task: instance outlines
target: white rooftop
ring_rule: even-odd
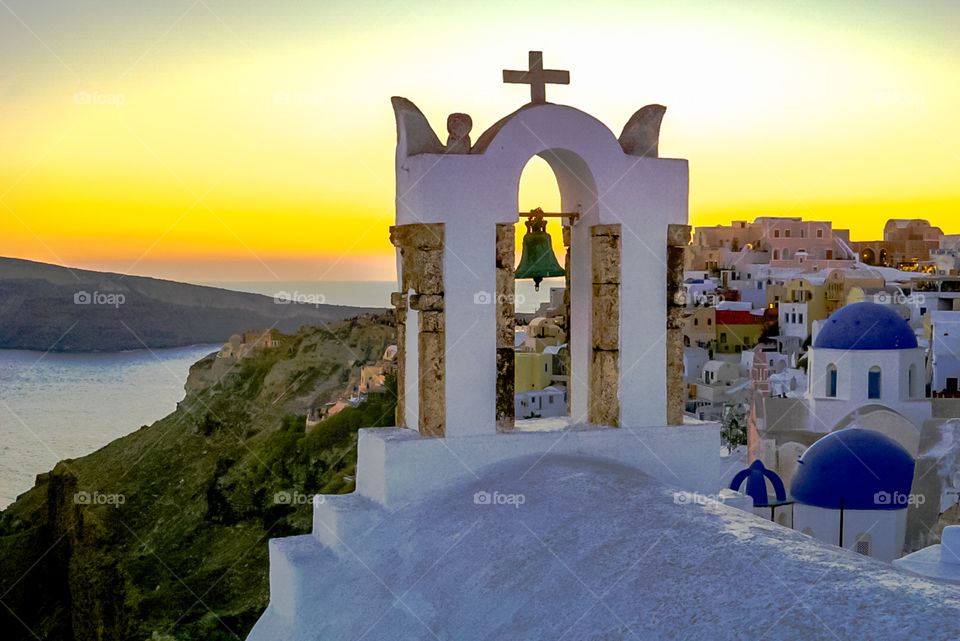
[[[878,561],[828,545],[740,510],[673,489],[631,468],[598,460],[549,454],[516,459],[492,466],[425,499],[386,512],[342,541],[343,552],[338,555],[310,535],[271,541],[271,605],[252,631],[250,640],[314,641],[321,639],[395,640],[400,639],[666,639],[709,640],[738,638],[771,641],[858,639],[956,639],[960,614],[960,588],[911,575]]]

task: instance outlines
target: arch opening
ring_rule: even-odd
[[[496,311],[500,325],[498,347],[498,375],[502,380],[498,383],[497,414],[501,431],[506,427],[506,406],[512,408],[509,419],[513,422],[527,418],[570,417],[605,424],[617,424],[619,415],[618,392],[619,379],[598,381],[593,371],[597,362],[592,309],[599,304],[592,286],[591,267],[596,249],[591,239],[597,227],[616,227],[615,256],[607,257],[607,262],[616,266],[615,298],[619,309],[619,226],[590,226],[599,216],[595,178],[581,155],[567,149],[546,149],[530,155],[517,172],[516,224],[498,224],[498,266],[510,262],[511,284],[498,275],[498,303],[502,298],[504,305]],[[577,217],[545,217],[550,249],[565,274],[558,278],[544,278],[537,293],[532,280],[515,280],[515,271],[523,255],[527,213],[536,208],[549,212],[576,213]],[[593,417],[594,399],[602,390],[605,398],[595,406],[610,408],[605,416]],[[499,255],[507,241],[510,245],[510,256]],[[511,353],[507,355],[507,334],[511,339]],[[614,403],[607,402],[608,390],[612,391]],[[520,327],[527,331],[524,337],[515,333]],[[610,318],[608,322],[618,325],[619,318]],[[509,333],[501,325],[512,323]],[[542,238],[536,241],[543,252]],[[609,297],[605,309],[611,309]]]

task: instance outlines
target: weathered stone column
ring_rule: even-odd
[[[496,280],[496,289],[493,302],[496,306],[496,339],[497,361],[496,403],[496,418],[497,430],[502,432],[514,429],[515,406],[515,226],[511,224],[496,224],[496,254],[495,258]]]
[[[418,402],[418,430],[421,435],[440,437],[445,436],[445,346],[444,285],[443,271],[444,227],[442,223],[425,224],[418,223],[391,227],[391,241],[401,252],[401,294],[414,290],[415,294],[397,298],[397,302],[406,302],[403,312],[405,320],[407,307],[418,311],[418,328],[404,327],[404,340],[398,343],[398,363],[405,363],[406,331],[418,331],[418,380],[416,385]],[[405,369],[398,369],[398,388],[405,389]]]
[[[690,238],[691,228],[687,225],[670,224],[667,231],[667,305],[666,334],[667,358],[666,362],[667,404],[666,413],[668,425],[682,425],[684,410],[683,355],[683,333],[682,316],[684,308],[682,293],[684,254]]]
[[[588,384],[588,420],[594,424],[619,426],[620,405],[619,400],[619,348],[621,257],[621,226],[617,224],[591,226],[592,304],[591,330],[593,345],[590,376]]]

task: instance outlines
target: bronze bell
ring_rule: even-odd
[[[565,271],[558,262],[553,252],[551,237],[545,230],[547,222],[540,216],[531,216],[526,222],[527,232],[523,239],[522,253],[520,262],[516,269],[515,274],[515,279],[525,279],[529,278],[533,280],[537,291],[541,282],[544,278],[564,276]]]

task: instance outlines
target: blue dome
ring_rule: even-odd
[[[916,348],[918,344],[914,333],[907,322],[892,307],[866,302],[861,302],[844,306],[835,311],[824,323],[812,347],[819,348],[854,350],[887,350]]]
[[[876,431],[853,427],[832,433],[815,442],[800,458],[791,485],[791,494],[796,502],[828,509],[889,510],[906,508],[914,472],[914,460],[902,446],[890,437]]]
[[[737,473],[731,482],[730,489],[737,491],[746,479],[746,494],[752,497],[755,507],[771,506],[766,482],[768,478],[775,492],[776,501],[773,505],[784,503],[786,499],[785,488],[781,479],[776,473],[766,468],[758,458],[747,468]]]

